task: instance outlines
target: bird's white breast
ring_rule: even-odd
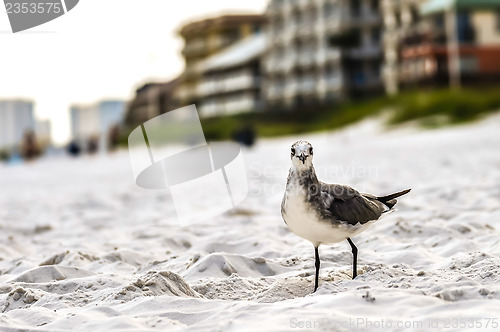
[[[329,244],[341,242],[347,238],[355,235],[359,233],[371,224],[370,222],[363,225],[359,224],[354,226],[346,225],[338,225],[320,220],[318,215],[307,201],[304,193],[297,184],[290,183],[287,188],[283,202],[283,210],[282,215],[288,227],[294,234],[311,242],[316,246],[320,244]]]

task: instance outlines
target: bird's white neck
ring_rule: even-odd
[[[290,169],[289,176],[289,180],[293,180],[293,182],[297,182],[303,186],[309,186],[318,183],[318,181],[315,170],[311,162],[309,165],[300,165],[298,166],[293,164]]]

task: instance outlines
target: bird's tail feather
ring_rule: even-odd
[[[406,194],[412,190],[410,189],[409,189],[399,192],[384,196],[378,197],[376,198],[380,201],[388,201],[396,198]]]
[[[381,202],[390,208],[392,208],[397,202],[396,198],[406,194],[412,190],[410,189],[408,189],[406,190],[388,195],[379,197],[377,197],[377,200]]]

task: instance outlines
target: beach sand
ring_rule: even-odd
[[[49,158],[13,167],[0,164],[0,329],[105,331],[122,330],[282,331],[315,329],[340,331],[363,330],[500,330],[500,118],[496,116],[473,124],[427,131],[408,128],[384,131],[377,120],[370,120],[340,131],[262,140],[252,149],[244,149],[250,192],[246,200],[235,209],[213,219],[184,227],[178,225],[169,191],[140,189],[134,183],[126,150],[107,157]],[[319,178],[325,182],[349,184],[360,191],[381,195],[412,187],[411,193],[399,199],[397,210],[352,239],[359,249],[358,277],[351,281],[352,255],[348,242],[320,246],[321,263],[320,286],[314,295],[314,250],[310,243],[293,235],[286,227],[280,215],[280,205],[290,163],[289,147],[297,139],[308,139],[315,148],[314,162]]]

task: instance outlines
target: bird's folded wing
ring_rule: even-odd
[[[378,219],[386,208],[379,202],[369,197],[366,197],[354,189],[348,186],[335,184],[329,184],[321,183],[321,192],[322,200],[324,203],[325,214],[339,221],[343,221],[352,225],[359,223],[363,224],[369,221]]]

